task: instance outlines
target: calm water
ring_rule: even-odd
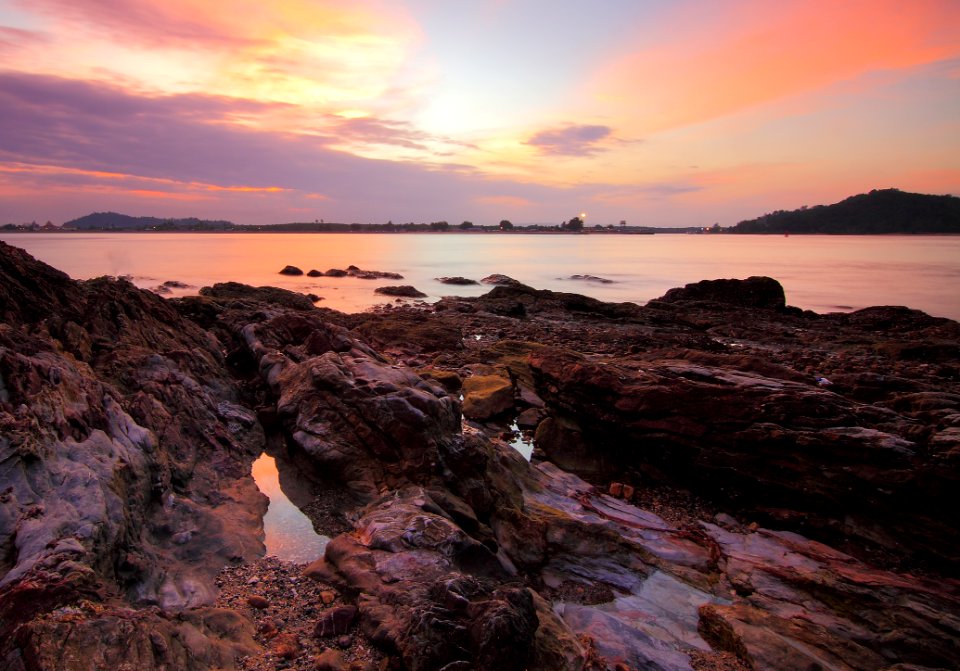
[[[323,556],[329,538],[316,533],[309,519],[290,499],[281,487],[280,476],[275,458],[263,453],[252,465],[252,474],[258,487],[270,500],[268,509],[263,519],[265,538],[266,554],[275,556],[282,560],[300,564],[312,562]]]
[[[704,279],[769,275],[783,283],[789,304],[821,312],[857,309],[873,305],[904,305],[960,320],[960,236],[749,236],[643,235],[360,234],[240,234],[122,233],[28,234],[2,233],[0,237],[80,280],[101,275],[130,275],[138,286],[151,288],[171,279],[197,287],[230,280],[256,285],[271,285],[324,296],[323,305],[346,311],[359,311],[389,300],[372,292],[377,285],[412,284],[434,301],[444,295],[479,295],[490,288],[450,286],[436,282],[435,277],[459,275],[478,280],[491,273],[503,273],[535,287],[586,294],[604,300],[644,303],[677,286]],[[293,277],[276,274],[287,263],[308,270],[356,265],[364,269],[400,272],[404,281]],[[574,274],[601,276],[614,281],[610,284],[565,279]],[[196,289],[177,289],[171,295],[195,293]]]

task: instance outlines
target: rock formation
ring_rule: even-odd
[[[768,279],[684,289],[643,307],[513,286],[498,286],[484,296],[352,316],[316,308],[299,293],[234,284],[216,285],[191,298],[167,300],[110,277],[79,283],[0,242],[0,666],[13,669],[237,669],[243,655],[291,668],[349,668],[352,644],[377,650],[384,669],[670,669],[861,669],[954,668],[960,658],[960,590],[956,582],[960,325],[902,308],[876,308],[846,315],[813,315],[781,305]],[[249,476],[250,463],[270,441],[324,489],[335,536],[304,576],[325,586],[299,592],[319,595],[308,608],[317,654],[267,616],[272,600],[252,593],[227,609],[213,607],[217,571],[259,555],[263,500]],[[533,464],[498,438],[521,411],[525,427],[537,427]],[[689,490],[701,500],[695,507],[650,509],[643,503]]]

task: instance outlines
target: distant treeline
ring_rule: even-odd
[[[733,233],[824,234],[929,234],[960,233],[960,198],[948,195],[927,195],[904,192],[896,189],[884,189],[850,197],[836,204],[805,207],[790,211],[777,211],[751,220],[743,221],[726,230]]]
[[[237,226],[231,222],[223,220],[204,220],[196,218],[183,218],[177,219],[142,216],[138,217],[112,212],[97,212],[64,223],[63,228],[81,230],[143,230],[172,231],[187,230],[191,231],[202,230],[231,230]]]
[[[823,234],[960,234],[960,198],[948,195],[928,195],[904,192],[896,189],[886,189],[853,196],[833,205],[820,205],[789,211],[780,210],[725,228],[718,224],[708,227],[674,227],[668,228],[628,225],[623,220],[617,225],[587,225],[579,216],[558,224],[515,225],[505,218],[497,224],[479,225],[469,221],[453,224],[444,221],[371,224],[326,222],[322,220],[266,225],[238,225],[229,221],[180,218],[137,217],[111,212],[98,212],[65,222],[62,229],[50,224],[8,224],[0,228],[6,231],[106,230],[123,231],[206,231],[354,233],[461,232],[545,233],[638,234],[670,233]]]
[[[196,218],[173,219],[142,216],[138,217],[112,212],[97,212],[64,223],[63,230],[182,231],[286,232],[368,233],[441,232],[533,232],[556,233],[605,232],[634,233],[673,232],[692,232],[700,229],[660,229],[651,227],[596,225],[588,229],[578,217],[557,225],[537,224],[521,226],[504,219],[494,225],[476,225],[468,220],[454,226],[445,220],[427,223],[395,223],[391,221],[383,224],[340,223],[319,221],[261,225],[240,225],[226,220],[203,220]],[[10,230],[61,230],[49,225],[39,229],[35,224],[18,226],[10,224]]]

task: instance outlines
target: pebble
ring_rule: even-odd
[[[270,606],[270,602],[265,598],[261,596],[257,595],[252,595],[247,598],[247,604],[253,608],[262,610],[267,608]]]

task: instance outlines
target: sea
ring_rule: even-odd
[[[124,276],[137,285],[170,296],[189,295],[217,282],[235,281],[257,286],[271,285],[323,297],[319,305],[354,313],[396,301],[373,291],[379,285],[410,284],[428,295],[422,301],[433,302],[446,295],[475,296],[491,289],[488,285],[451,286],[436,278],[458,276],[477,280],[494,273],[505,274],[533,287],[585,294],[601,300],[643,304],[675,287],[705,279],[770,276],[782,282],[789,304],[818,312],[850,311],[874,305],[903,305],[960,321],[960,236],[768,236],[659,234],[651,235],[607,234],[560,235],[511,233],[359,234],[231,233],[0,233],[0,239],[81,280],[105,275]],[[263,521],[265,552],[287,561],[304,564],[322,555],[328,538],[313,532],[312,524],[293,502],[298,491],[285,485],[274,458],[264,454],[253,466],[252,475],[271,503]],[[354,265],[362,269],[401,273],[403,280],[292,276],[278,274],[287,265],[322,271]],[[512,444],[529,459],[531,444],[521,436]]]
[[[124,232],[21,233],[1,232],[0,238],[80,280],[106,275],[125,276],[138,286],[170,296],[190,295],[215,282],[235,281],[257,286],[275,286],[323,297],[318,305],[355,313],[396,300],[373,292],[378,285],[413,285],[431,302],[448,295],[475,296],[490,290],[488,285],[452,286],[436,278],[458,276],[476,280],[500,272],[536,288],[584,294],[602,300],[643,304],[674,287],[701,280],[766,275],[781,281],[789,304],[818,312],[850,311],[874,305],[903,305],[960,321],[960,236],[684,235],[473,233],[417,233],[383,234]],[[362,269],[401,273],[402,281],[279,275],[285,265],[322,271],[354,265]]]

